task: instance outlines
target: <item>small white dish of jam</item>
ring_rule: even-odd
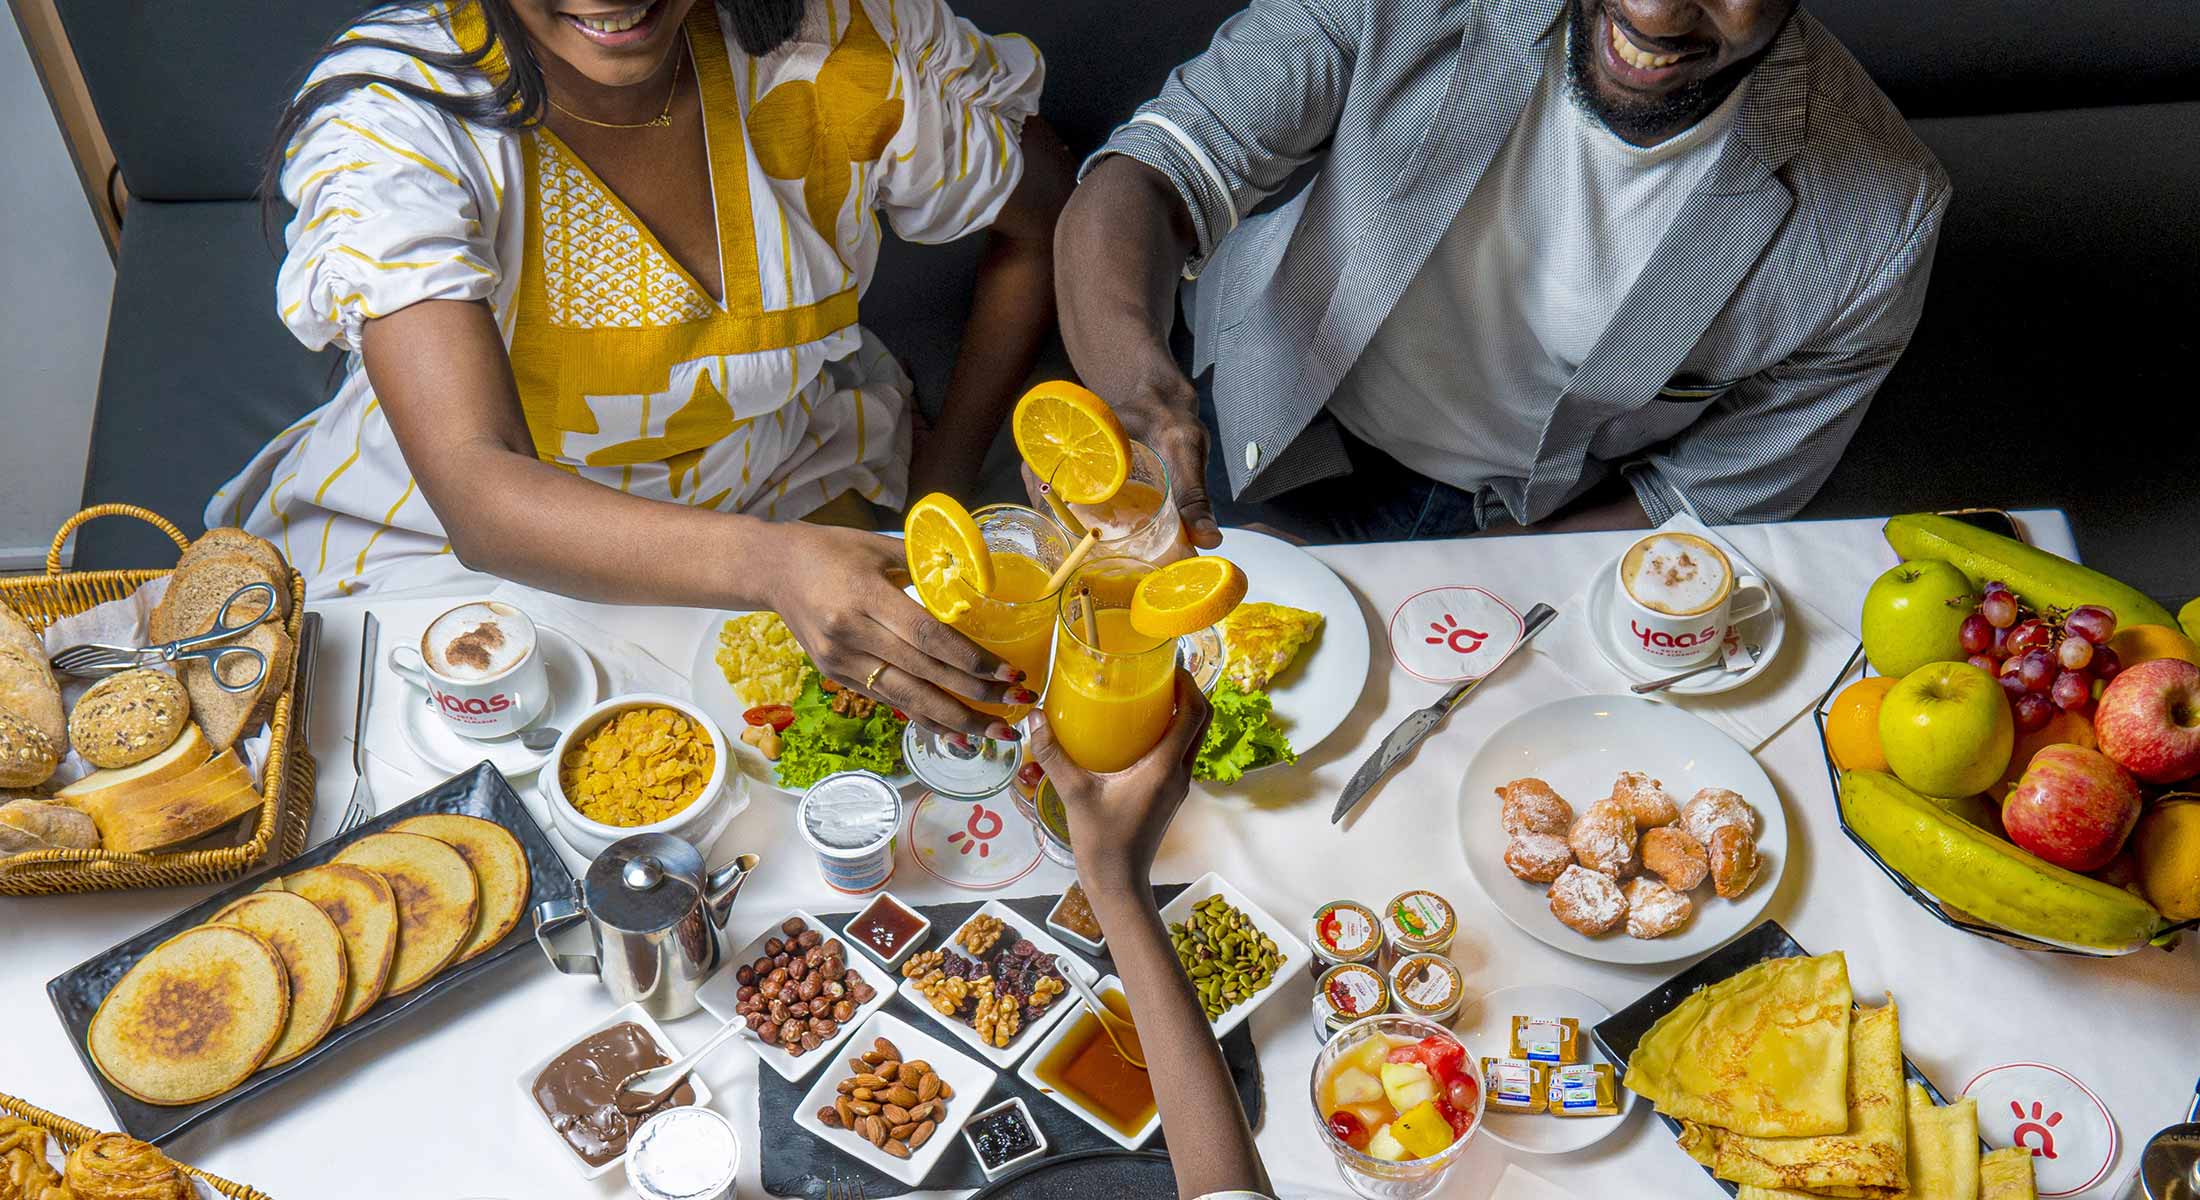
[[[847,922],[842,931],[846,941],[860,947],[890,972],[898,971],[903,962],[926,940],[932,928],[932,922],[893,894],[882,891],[859,913]]]

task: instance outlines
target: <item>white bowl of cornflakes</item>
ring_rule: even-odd
[[[662,694],[636,693],[610,698],[591,709],[561,737],[540,777],[554,827],[575,850],[592,858],[619,840],[642,833],[668,833],[688,841],[706,853],[724,828],[736,793],[745,791],[745,776],[727,770],[732,751],[723,731],[705,713],[687,701]]]

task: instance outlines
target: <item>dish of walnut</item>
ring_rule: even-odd
[[[1558,921],[1591,938],[1620,929],[1638,940],[1664,937],[1686,926],[1695,909],[1692,893],[1708,880],[1716,897],[1734,901],[1747,893],[1758,877],[1757,814],[1737,793],[1721,788],[1702,788],[1684,805],[1675,803],[1660,781],[1638,771],[1621,772],[1609,795],[1593,801],[1580,814],[1544,780],[1524,777],[1499,786],[1500,820],[1510,839],[1503,862],[1522,881],[1547,886],[1550,911]]]
[[[939,1016],[968,1024],[985,1044],[1004,1050],[1067,989],[1055,956],[1043,952],[999,919],[981,912],[959,931],[951,947],[917,953],[901,969]]]
[[[759,1038],[796,1057],[814,1050],[830,1040],[876,993],[848,963],[846,946],[839,938],[828,938],[797,916],[782,923],[779,936],[766,940],[761,957],[738,967],[736,1012]]]

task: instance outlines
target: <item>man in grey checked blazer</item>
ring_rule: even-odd
[[[1094,156],[1056,238],[1065,335],[1079,371],[1166,460],[1196,543],[1215,543],[1212,509],[1314,538],[1441,536],[1502,527],[1618,528],[1663,522],[1684,500],[1709,523],[1791,517],[1827,477],[1916,324],[1950,187],[1943,171],[1853,59],[1795,0],[1253,0]],[[1515,347],[1564,342],[1545,328],[1492,329],[1475,321],[1536,325],[1582,312],[1498,294],[1443,278],[1434,294],[1480,298],[1455,311],[1410,298],[1424,272],[1473,276],[1476,255],[1503,252],[1505,213],[1469,201],[1522,153],[1530,122],[1552,129],[1551,80],[1565,70],[1568,98],[1622,152],[1704,138],[1685,183],[1635,194],[1619,217],[1662,206],[1658,222],[1614,281],[1572,354],[1529,363],[1478,363],[1426,327],[1451,315],[1468,345]],[[1207,407],[1168,349],[1182,276],[1198,374],[1212,368]],[[1562,223],[1510,279],[1583,266]],[[1382,445],[1340,426],[1349,402],[1386,413]],[[1352,375],[1372,343],[1386,349],[1382,386]],[[1280,205],[1254,210],[1310,171],[1313,178]],[[1479,210],[1493,237],[1454,228]],[[1444,457],[1446,436],[1474,453]],[[1492,388],[1489,379],[1549,381]]]

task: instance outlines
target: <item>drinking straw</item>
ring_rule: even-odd
[[[1085,560],[1097,545],[1099,535],[1088,528],[1079,542],[1061,564],[1050,576],[1044,587],[1042,595],[1051,595],[1061,588],[1068,578]]]

